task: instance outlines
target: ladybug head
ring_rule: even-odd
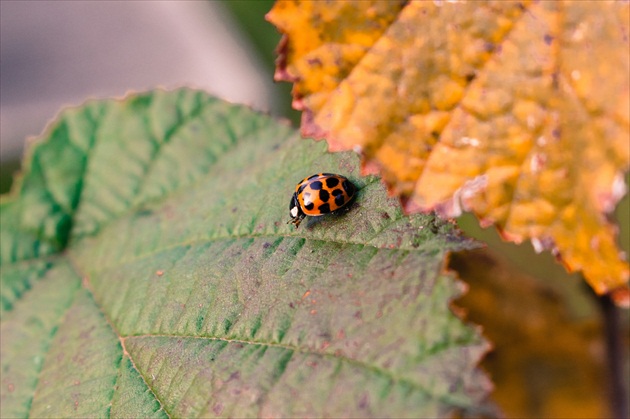
[[[286,223],[292,223],[298,228],[300,223],[305,216],[304,212],[302,210],[298,200],[297,193],[294,193],[290,202],[289,208],[290,210],[290,215],[291,219]]]

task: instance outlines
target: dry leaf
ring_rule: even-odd
[[[436,210],[451,218],[466,210],[474,212],[483,224],[495,224],[505,239],[518,242],[529,238],[538,250],[551,249],[569,270],[582,270],[588,282],[599,294],[628,286],[629,267],[616,242],[616,228],[607,218],[626,191],[623,175],[630,161],[630,69],[629,44],[630,8],[629,2],[542,1],[479,1],[337,2],[281,1],[267,16],[284,34],[276,79],[294,82],[294,107],[303,110],[302,134],[328,140],[331,150],[352,149],[363,151],[365,171],[379,170],[392,191],[401,197],[408,212]]]

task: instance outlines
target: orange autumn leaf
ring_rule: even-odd
[[[294,107],[302,111],[302,134],[327,139],[331,150],[355,149],[362,152],[366,171],[379,171],[393,192],[401,197],[408,212],[436,210],[451,218],[465,210],[474,212],[484,225],[495,224],[505,239],[518,242],[529,238],[537,250],[551,249],[570,270],[580,270],[598,294],[628,286],[629,268],[616,242],[616,229],[608,217],[626,190],[623,175],[630,162],[630,21],[629,2],[603,1],[435,1],[385,2],[360,0],[331,2],[279,1],[266,17],[284,33],[275,79],[294,82]]]

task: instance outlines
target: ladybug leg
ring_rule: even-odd
[[[293,219],[288,220],[287,224],[291,223],[295,225],[295,226],[297,229],[302,221],[306,216],[304,213],[299,213],[296,218],[291,218]]]

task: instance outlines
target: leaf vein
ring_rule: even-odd
[[[402,377],[391,371],[363,361],[335,354],[324,352],[320,352],[307,348],[274,342],[269,342],[211,336],[191,336],[171,334],[143,334],[139,335],[127,335],[121,339],[138,338],[136,339],[151,338],[164,338],[187,339],[205,340],[226,342],[228,344],[238,344],[257,345],[269,348],[279,348],[288,350],[294,353],[299,353],[316,356],[329,359],[334,359],[387,378],[393,383],[400,383],[415,388],[434,399],[449,404],[458,406],[463,408],[470,407],[470,403],[463,403],[461,399],[449,395],[439,394],[408,378]]]
[[[75,301],[81,288],[77,287],[74,292],[74,296],[70,300],[67,306],[63,315],[59,317],[59,321],[58,321],[54,330],[50,335],[46,346],[42,352],[44,353],[48,353],[50,346],[64,321]],[[40,363],[36,372],[36,380],[33,386],[33,392],[30,397],[30,398],[26,404],[29,413],[27,417],[33,417],[32,410],[32,404],[34,399],[37,394],[37,389],[39,382],[41,378],[41,373],[46,363],[46,359]]]
[[[85,289],[96,304],[95,305],[113,332],[118,338],[123,352],[123,356],[119,362],[120,366],[125,355],[128,357],[133,367],[137,372],[155,399],[160,404],[160,408],[166,413],[169,418],[173,416],[164,408],[164,403],[157,395],[149,385],[146,379],[137,367],[133,359],[130,354],[126,349],[124,339],[119,332],[105,311],[103,310],[102,305],[98,300],[92,288],[89,277],[81,273],[81,272],[73,258],[69,256],[68,260],[79,277],[84,278],[83,283],[83,288],[79,287],[78,289]],[[113,399],[115,393],[112,393],[112,401]]]

